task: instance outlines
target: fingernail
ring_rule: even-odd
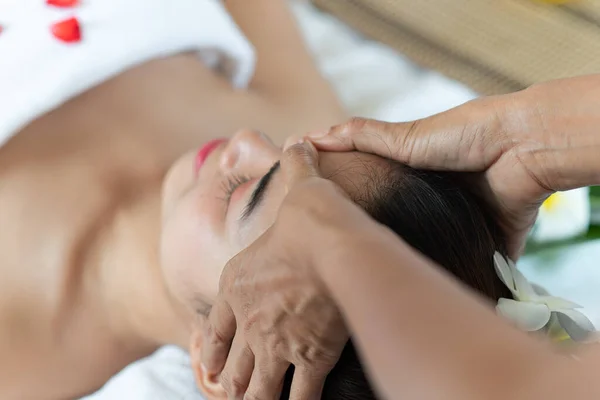
[[[301,144],[304,146],[312,153],[315,154],[317,153],[317,151],[314,145],[309,141],[305,141]]]
[[[290,147],[297,144],[302,144],[306,142],[306,138],[305,137],[301,137],[291,136],[293,137],[289,137],[284,144],[283,149],[284,151],[288,149]]]

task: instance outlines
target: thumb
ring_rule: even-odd
[[[290,145],[286,149],[281,160],[281,166],[285,179],[286,187],[288,191],[295,185],[306,179],[314,177],[321,177],[319,167],[319,162],[318,153],[315,147],[308,141],[302,141],[302,142]]]
[[[393,123],[361,118],[354,118],[347,122],[333,127],[327,131],[316,132],[308,135],[308,139],[320,150],[341,152],[352,151],[357,151],[374,154],[406,163],[408,159],[408,145],[420,122],[416,121],[408,123]]]

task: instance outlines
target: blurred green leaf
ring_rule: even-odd
[[[600,226],[594,225],[589,228],[588,232],[584,235],[573,238],[566,240],[551,242],[540,243],[530,242],[527,245],[525,253],[530,254],[536,253],[540,251],[549,249],[558,248],[581,243],[592,240],[600,239]]]
[[[594,226],[591,226],[586,236],[586,239],[599,239],[600,237],[600,226],[596,225],[592,225]]]

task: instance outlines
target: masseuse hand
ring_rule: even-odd
[[[291,146],[284,153],[280,164],[287,183],[288,193],[280,208],[277,219],[273,226],[252,245],[229,262],[222,273],[218,297],[209,316],[202,357],[204,365],[210,374],[220,375],[221,382],[231,398],[262,399],[279,399],[284,376],[290,365],[295,367],[290,399],[319,399],[326,376],[335,365],[349,337],[340,313],[311,267],[315,258],[325,259],[344,244],[350,244],[352,240],[347,233],[372,223],[364,211],[358,207],[332,182],[319,176],[317,153],[312,145],[306,143]]]
[[[370,120],[356,119],[325,132],[318,132],[310,137],[319,150],[344,151],[357,150],[395,159],[416,168],[476,172],[468,177],[494,208],[510,243],[509,253],[515,258],[521,253],[527,234],[535,221],[539,206],[552,192],[595,184],[600,181],[598,171],[600,148],[600,135],[597,130],[600,125],[600,75],[544,83],[514,94],[478,99],[441,114],[409,123],[386,123]]]

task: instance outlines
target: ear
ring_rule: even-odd
[[[191,336],[190,352],[192,367],[196,383],[200,391],[210,400],[227,400],[227,394],[216,376],[209,376],[203,368],[201,362],[201,353],[203,336],[202,329],[195,328]]]

